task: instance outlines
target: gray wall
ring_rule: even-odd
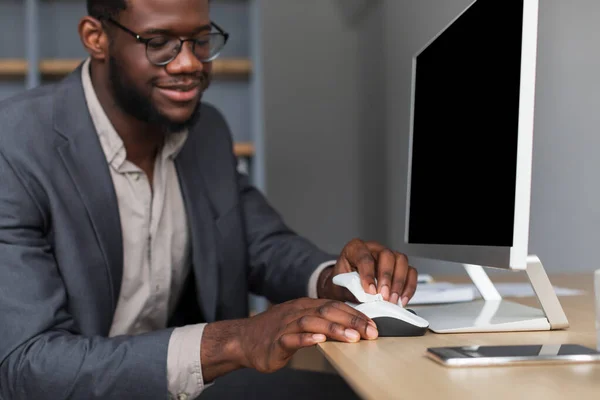
[[[600,136],[598,130],[600,119],[600,50],[600,31],[597,17],[600,13],[600,3],[596,0],[540,0],[540,16],[532,194],[530,242],[530,253],[538,254],[548,271],[565,272],[600,268],[595,251],[598,247],[600,224],[600,187],[598,183]],[[404,194],[406,163],[407,133],[409,125],[410,79],[411,54],[427,42],[429,37],[447,24],[471,0],[390,0],[385,2],[386,56],[388,167],[388,214],[391,221],[398,221],[389,225],[388,232],[391,243],[401,245],[404,222]],[[461,271],[453,264],[451,270],[417,260],[417,264],[431,271]]]
[[[600,268],[596,251],[600,243],[600,158],[598,151],[600,147],[600,26],[597,21],[600,14],[600,2],[593,0],[542,0],[541,15],[537,103],[533,176],[531,249],[541,255],[542,260],[553,270],[591,270]]]
[[[384,212],[385,197],[382,191],[385,170],[384,153],[385,132],[383,128],[383,75],[382,48],[371,39],[381,37],[381,9],[379,1],[373,1],[370,7],[363,8],[364,1],[332,0],[260,0],[263,56],[264,126],[266,189],[270,201],[283,215],[289,225],[329,251],[338,252],[354,235],[382,240],[386,234],[381,220]]]

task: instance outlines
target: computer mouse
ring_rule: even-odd
[[[364,314],[375,322],[379,333],[379,337],[394,337],[421,336],[425,334],[428,329],[429,325],[428,321],[418,316],[412,312],[400,306],[382,299],[381,301],[375,301],[366,303],[354,304],[350,304],[356,309]]]
[[[396,304],[383,300],[381,294],[373,295],[365,293],[360,282],[360,275],[356,272],[351,272],[337,275],[333,277],[333,283],[337,285],[345,287],[355,296],[359,303],[346,302],[346,303],[361,312],[374,321],[377,326],[380,337],[394,337],[421,336],[425,334],[429,327],[428,321],[415,314],[414,311],[406,309],[400,303]]]

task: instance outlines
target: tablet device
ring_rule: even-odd
[[[578,363],[600,362],[600,352],[577,344],[553,344],[549,345],[519,345],[485,346],[441,347],[428,348],[425,356],[445,366],[451,367],[496,366],[532,364],[555,364]]]

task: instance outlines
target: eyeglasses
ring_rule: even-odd
[[[174,60],[180,53],[184,43],[188,41],[192,43],[192,51],[200,62],[210,62],[217,58],[227,42],[229,38],[229,34],[216,24],[211,21],[211,26],[215,28],[218,32],[205,33],[193,38],[183,39],[175,37],[163,35],[157,36],[150,38],[145,38],[125,27],[111,18],[105,19],[135,38],[137,42],[142,43],[146,45],[146,54],[149,61],[156,66],[163,66],[168,64]]]

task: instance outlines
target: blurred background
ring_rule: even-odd
[[[324,249],[336,253],[353,237],[375,240],[402,251],[404,220],[412,55],[472,1],[463,0],[213,0],[212,19],[232,35],[217,67],[217,80],[204,97],[224,112],[238,144],[241,165],[293,229],[313,240]],[[600,211],[600,134],[600,31],[598,27],[600,4],[597,0],[540,0],[540,19],[530,241],[531,254],[537,254],[549,272],[590,271],[599,268],[595,252],[599,245]],[[31,87],[60,79],[85,57],[77,32],[77,22],[85,13],[85,0],[0,0],[0,98],[5,98]],[[436,264],[415,258],[412,264],[422,272],[464,273],[458,266]]]

